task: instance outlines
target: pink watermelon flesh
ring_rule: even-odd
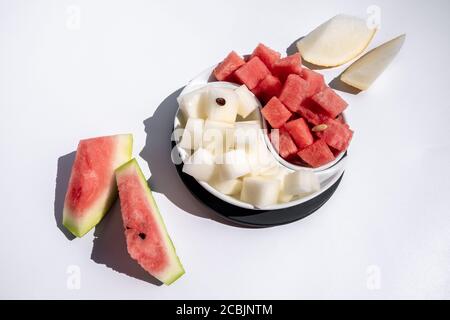
[[[253,57],[236,71],[234,75],[239,81],[247,86],[251,90],[255,88],[266,76],[270,74],[269,70],[263,62],[257,57]]]
[[[296,154],[298,151],[297,147],[292,138],[286,129],[282,128],[278,130],[272,130],[270,136],[271,141],[274,147],[283,159],[287,159]]]
[[[264,117],[269,123],[272,128],[279,128],[285,124],[287,120],[292,116],[291,112],[282,104],[278,98],[274,97],[261,109],[261,112]]]
[[[303,67],[302,72],[302,78],[306,80],[308,84],[307,92],[306,93],[306,97],[311,97],[325,89],[325,84],[323,75],[320,74],[312,70]]]
[[[273,69],[273,74],[277,76],[280,80],[284,82],[290,74],[294,74],[301,75],[302,73],[301,63],[302,63],[300,52],[290,56],[288,56],[279,60],[274,64]]]
[[[322,120],[322,117],[314,112],[306,106],[306,104],[302,103],[304,104],[301,104],[297,111],[307,122],[315,126],[321,124]]]
[[[312,101],[314,101],[319,108],[321,113],[331,118],[335,118],[345,110],[348,105],[333,89],[327,87],[322,91],[316,94],[312,97]]]
[[[232,74],[240,67],[245,64],[245,62],[236,52],[232,51],[214,70],[213,73],[217,80],[222,81],[228,81],[232,79]]]
[[[317,136],[327,143],[327,145],[331,147],[340,152],[345,151],[348,147],[353,135],[353,131],[349,129],[347,125],[335,120],[329,118],[323,123],[327,125],[327,129],[323,131],[317,133]]]
[[[132,143],[132,135],[117,135],[81,140],[79,143],[69,182],[65,200],[63,215],[63,223],[76,237],[81,237],[97,224],[103,217],[109,209],[116,196],[117,192],[114,180],[114,170],[119,166],[126,162],[131,158]]]
[[[278,97],[282,89],[282,85],[279,79],[276,77],[272,75],[267,75],[252,91],[260,100],[263,103],[267,103],[273,96]]]
[[[295,74],[290,74],[287,78],[279,97],[280,101],[292,112],[296,112],[306,96],[307,88],[308,85],[306,81],[299,76]]]
[[[273,67],[276,62],[280,59],[281,55],[280,53],[268,47],[261,43],[255,48],[255,49],[252,54],[251,57],[259,57],[260,60],[266,65],[269,70],[272,70]]]
[[[309,128],[307,124],[303,118],[300,118],[289,122],[285,124],[285,127],[295,142],[299,149],[303,149],[314,143],[314,139]]]
[[[168,235],[164,224],[150,190],[140,168],[135,159],[133,159],[116,170],[116,175],[123,221],[128,251],[131,257],[137,261],[141,267],[159,280],[166,284],[170,284],[184,274],[184,270],[176,254],[175,249]]]
[[[298,156],[304,161],[312,167],[316,168],[326,164],[334,160],[334,156],[327,144],[322,140],[317,140],[316,142],[302,150],[298,152]]]

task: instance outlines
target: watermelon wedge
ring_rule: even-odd
[[[136,160],[132,159],[116,170],[116,179],[118,188],[123,221],[128,251],[131,257],[137,261],[140,266],[156,278],[167,285],[169,285],[175,281],[185,273],[184,269],[177,255],[151,191],[143,174]]]
[[[118,167],[131,159],[133,140],[132,134],[124,134],[122,135],[108,136],[82,140],[79,142],[73,166],[65,199],[63,214],[63,225],[72,233],[77,237],[81,237],[100,222],[111,206],[117,195],[117,190],[115,182],[114,171]]]

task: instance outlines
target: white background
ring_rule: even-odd
[[[372,43],[373,47],[402,33],[407,33],[407,41],[399,56],[369,91],[358,95],[342,94],[349,103],[348,116],[355,133],[345,177],[335,195],[320,211],[297,223],[269,229],[244,229],[221,223],[215,214],[191,196],[172,169],[167,153],[174,93],[196,74],[219,61],[232,49],[242,54],[250,52],[260,41],[284,53],[290,44],[330,17],[341,12],[364,15],[373,1],[163,1],[0,1],[0,227],[0,298],[143,298],[147,299],[194,298],[450,298],[450,177],[449,172],[450,154],[449,57],[450,3],[446,1],[375,1],[382,11],[381,29]],[[72,156],[81,138],[128,132],[135,134],[134,153],[148,177],[178,253],[186,269],[186,274],[170,287],[147,283],[144,274],[126,254],[121,227],[119,206],[115,206],[103,222],[83,238],[70,241],[57,226]],[[68,268],[71,264],[80,267],[81,289],[71,291],[67,286]],[[343,67],[325,71],[328,82],[342,71]],[[78,9],[80,13],[79,27],[76,20]]]

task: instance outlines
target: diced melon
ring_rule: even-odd
[[[296,144],[300,150],[310,145],[315,141],[308,126],[303,118],[300,118],[286,123],[285,127]]]
[[[270,152],[261,137],[258,142],[247,152],[248,159],[251,169],[251,175],[256,176],[264,173],[279,165],[278,163]]]
[[[233,179],[231,180],[222,181],[220,180],[214,181],[210,183],[212,187],[216,189],[218,191],[226,195],[235,195],[240,194],[240,193],[242,189],[242,181],[239,179]]]
[[[315,126],[320,124],[322,120],[322,117],[318,114],[311,110],[307,104],[306,103],[305,104],[306,100],[298,109],[297,111],[300,116],[304,118],[307,122]]]
[[[179,144],[179,147],[183,148],[187,150],[195,150],[201,147],[203,136],[204,120],[202,119],[189,118],[183,131],[183,135]]]
[[[229,88],[211,88],[208,90],[207,107],[207,116],[209,120],[233,123],[236,121],[237,112],[239,103],[238,97],[234,90]]]
[[[323,114],[331,118],[335,118],[345,110],[348,105],[346,101],[345,101],[331,88],[327,87],[322,91],[318,93],[311,98],[317,105],[320,109]]]
[[[268,121],[272,128],[279,128],[283,126],[291,116],[292,114],[277,97],[273,97],[264,107],[261,112],[265,119]]]
[[[318,140],[311,145],[298,152],[299,157],[308,164],[312,167],[316,168],[324,165],[334,160],[334,156],[332,152],[329,148],[325,141],[321,140]]]
[[[307,97],[308,83],[298,75],[292,74],[288,76],[286,81],[280,94],[279,99],[291,112],[296,112],[303,101]]]
[[[272,179],[264,177],[245,177],[243,180],[241,195],[240,197],[242,201],[249,203],[259,208],[263,208],[277,203],[280,189],[280,182],[276,179]]]
[[[239,68],[234,74],[239,81],[247,86],[251,90],[257,86],[259,82],[263,80],[270,72],[264,63],[257,57],[253,57],[244,65]]]
[[[236,149],[241,149],[248,150],[257,143],[260,137],[261,133],[261,125],[260,121],[242,121],[235,123],[234,134],[234,145]]]
[[[353,131],[349,129],[348,125],[340,122],[340,121],[328,118],[327,120],[323,122],[327,127],[326,129],[317,133],[317,136],[324,140],[328,145],[336,150],[341,152],[347,149],[348,145],[349,145],[353,135]]]
[[[233,148],[234,144],[234,124],[225,122],[214,121],[210,120],[206,120],[204,126],[202,146],[217,156]]]
[[[207,88],[201,88],[178,97],[178,101],[180,109],[182,113],[186,119],[191,118],[206,118],[207,114],[206,113],[206,106]]]
[[[260,42],[253,52],[251,56],[251,57],[255,57],[255,56],[259,57],[262,62],[267,66],[269,70],[272,70],[274,64],[280,59],[281,55],[280,53],[268,47],[261,43]]]
[[[238,88],[235,91],[238,97],[238,107],[237,112],[241,117],[245,119],[246,117],[259,107],[259,104],[257,99],[253,93],[244,85],[243,85]]]
[[[272,75],[267,75],[252,91],[260,100],[263,103],[267,103],[273,96],[277,97],[280,95],[282,88],[282,84],[280,80],[276,77]]]
[[[222,81],[230,81],[234,72],[235,71],[240,67],[245,64],[245,62],[236,52],[232,51],[214,70],[213,73],[217,80]]]
[[[302,61],[300,53],[296,53],[294,54],[286,57],[279,60],[274,64],[273,69],[273,74],[277,76],[281,81],[285,81],[290,74],[294,74],[301,75],[302,71],[301,64]]]
[[[251,172],[251,168],[248,161],[246,152],[243,150],[233,150],[226,152],[223,156],[223,163],[218,162],[219,178],[224,181],[235,179],[243,176]]]
[[[200,148],[191,156],[185,161],[183,167],[182,171],[200,181],[204,181],[208,182],[215,176],[216,168],[215,159],[212,153],[207,150]]]
[[[306,93],[306,97],[310,97],[320,92],[324,89],[326,85],[325,86],[324,76],[321,74],[309,69],[305,68],[303,68],[301,77],[306,80],[308,85],[307,88]]]
[[[305,170],[300,170],[289,174],[285,176],[284,181],[284,187],[283,191],[285,194],[289,194],[294,196],[303,195],[309,194],[320,190],[320,185],[319,180],[317,176],[313,171]]]

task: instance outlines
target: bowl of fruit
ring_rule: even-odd
[[[179,107],[174,120],[174,139],[175,154],[181,160],[178,166],[183,181],[189,180],[188,187],[204,202],[214,203],[215,211],[239,212],[239,216],[252,216],[261,212],[275,212],[292,208],[299,212],[299,205],[311,206],[311,200],[318,205],[324,204],[315,198],[329,198],[342,177],[345,166],[345,156],[352,134],[341,113],[347,105],[332,89],[327,87],[321,75],[301,66],[301,58],[298,54],[284,58],[274,51],[261,44],[245,60],[232,51],[220,64],[206,70],[190,81],[178,98]],[[324,107],[322,114],[312,107],[312,102]],[[309,105],[302,103],[306,98]],[[337,132],[343,137],[337,137]]]

